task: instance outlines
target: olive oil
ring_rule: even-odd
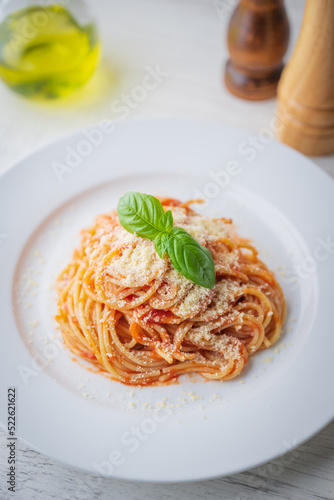
[[[89,79],[97,65],[99,59],[100,49],[96,27],[93,23],[84,26],[80,25],[67,9],[59,5],[35,6],[18,11],[6,17],[0,25],[0,76],[7,85],[17,92],[27,96],[54,98],[66,95],[83,84]]]

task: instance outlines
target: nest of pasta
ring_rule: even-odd
[[[130,385],[153,385],[175,381],[181,374],[198,373],[206,379],[228,380],[240,374],[250,355],[275,343],[279,337],[285,312],[285,301],[282,291],[273,274],[259,258],[255,248],[235,234],[230,221],[223,218],[210,218],[198,214],[185,203],[172,199],[160,199],[164,209],[172,211],[174,224],[184,229],[211,252],[215,264],[216,282],[214,289],[205,288],[194,283],[174,269],[168,256],[159,257],[152,241],[129,233],[120,225],[116,211],[98,216],[94,225],[82,231],[81,245],[74,253],[72,260],[57,279],[58,298],[58,311],[57,318],[66,346],[74,353],[107,372],[115,379]]]

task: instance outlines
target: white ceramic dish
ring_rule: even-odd
[[[334,344],[331,304],[334,294],[334,252],[333,243],[334,183],[305,157],[273,141],[263,145],[261,152],[248,145],[248,133],[215,124],[177,120],[135,120],[118,124],[112,133],[78,132],[31,155],[4,174],[0,180],[0,260],[1,264],[0,305],[2,347],[0,355],[1,395],[14,385],[18,392],[17,435],[35,449],[71,466],[124,479],[152,481],[176,481],[197,480],[236,473],[275,458],[306,440],[331,421],[334,415],[332,351]],[[288,315],[281,341],[271,349],[254,355],[239,379],[224,383],[182,379],[179,384],[166,387],[132,389],[87,370],[64,349],[53,318],[55,311],[54,277],[66,263],[79,239],[79,230],[91,223],[95,215],[115,208],[120,195],[129,189],[187,199],[206,195],[208,202],[203,211],[206,215],[232,217],[242,235],[249,237],[260,250],[260,256],[276,272],[287,299]],[[0,405],[0,425],[7,427],[6,405]]]

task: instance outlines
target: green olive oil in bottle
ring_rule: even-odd
[[[31,6],[10,14],[0,22],[0,77],[13,90],[26,96],[48,98],[54,98],[66,95],[82,85],[89,79],[98,64],[100,52],[100,45],[95,23],[80,24],[68,9],[61,5],[56,4],[44,6]]]

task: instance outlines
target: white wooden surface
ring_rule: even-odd
[[[148,67],[154,68],[158,65],[161,70],[170,74],[144,100],[131,109],[130,116],[181,116],[208,119],[245,128],[255,135],[268,126],[274,114],[275,100],[257,103],[246,102],[232,97],[221,84],[223,63],[227,55],[224,41],[228,19],[236,0],[96,0],[92,3],[100,22],[104,49],[104,60],[100,69],[87,86],[72,97],[61,102],[38,104],[19,98],[0,85],[0,172],[30,152],[65,133],[107,119],[120,118],[119,112],[110,110],[116,100],[140,85]],[[128,483],[91,476],[67,468],[20,444],[18,450],[17,493],[9,496],[5,484],[6,465],[5,434],[0,432],[1,469],[0,499],[15,498],[20,500],[77,499],[164,500],[176,498],[180,500],[213,499],[219,498],[240,500],[285,499],[301,500],[318,499],[334,500],[334,423],[298,449],[271,463],[250,471],[227,478],[191,484],[156,485],[137,483]],[[286,1],[292,28],[290,52],[295,42],[301,21],[304,4],[303,0]],[[334,156],[313,160],[334,177]]]

